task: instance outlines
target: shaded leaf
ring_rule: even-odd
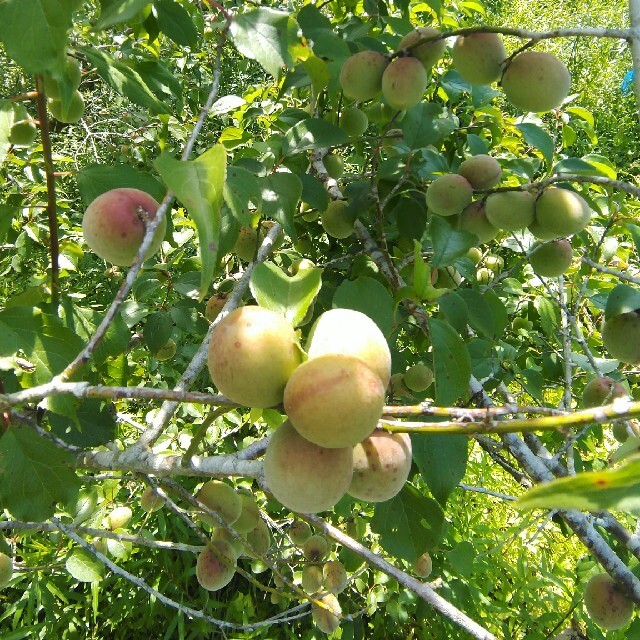
[[[167,312],[156,312],[149,316],[146,321],[143,331],[143,338],[151,353],[157,353],[163,347],[164,347],[171,336],[173,328],[173,321],[171,315]]]
[[[183,7],[173,0],[154,0],[154,5],[157,15],[158,24],[162,32],[177,44],[183,46],[195,47],[198,43],[198,32],[189,13]]]
[[[304,151],[326,147],[330,147],[346,143],[349,141],[347,134],[339,127],[323,119],[317,118],[310,118],[300,121],[287,131],[283,139],[282,152],[284,156],[292,155]]]
[[[436,392],[436,403],[443,406],[450,405],[458,399],[466,392],[471,373],[471,366],[470,357],[464,342],[456,331],[446,322],[433,318],[429,318],[428,323],[432,342]]]
[[[359,311],[370,317],[378,326],[385,335],[389,335],[394,327],[393,315],[394,303],[391,294],[379,281],[367,276],[361,276],[352,281],[343,281],[336,290],[333,299],[333,305],[340,308],[346,308]]]
[[[261,179],[261,190],[262,212],[265,217],[279,221],[287,235],[296,242],[297,236],[294,224],[294,218],[302,193],[302,183],[296,175],[290,173],[278,172]]]
[[[227,169],[226,181],[225,182],[223,192],[225,202],[235,217],[241,225],[250,225],[251,221],[251,202],[257,209],[261,203],[262,194],[258,178],[252,173],[241,167],[230,165]]]
[[[150,2],[150,0],[101,0],[101,9],[99,18],[94,25],[94,29],[99,30],[122,22],[126,22],[136,17]]]
[[[552,137],[543,129],[537,125],[530,123],[516,124],[516,128],[521,131],[526,141],[529,145],[539,149],[548,165],[551,166],[553,159],[555,145]]]
[[[451,265],[459,257],[465,254],[469,248],[477,245],[478,240],[476,235],[469,232],[455,229],[441,216],[432,216],[430,227],[430,233],[433,249],[433,256],[431,263],[434,267]]]
[[[74,419],[58,413],[48,413],[51,432],[69,444],[84,448],[100,446],[114,439],[117,426],[114,413],[109,404],[104,404],[101,400],[90,398],[92,399],[74,399]]]

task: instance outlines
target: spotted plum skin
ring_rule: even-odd
[[[160,204],[148,193],[132,188],[117,188],[103,193],[90,203],[85,212],[82,224],[85,241],[92,251],[105,260],[119,266],[131,266],[142,243],[146,228],[145,218],[153,221]],[[145,257],[148,258],[159,250],[166,231],[166,219],[163,219],[155,233],[152,244]]]

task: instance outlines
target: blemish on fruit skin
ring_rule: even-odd
[[[609,486],[609,482],[605,479],[601,478],[595,481],[595,484],[600,487]]]

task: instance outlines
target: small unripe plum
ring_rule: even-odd
[[[497,185],[501,181],[502,175],[502,169],[498,161],[494,158],[486,154],[479,154],[465,159],[459,166],[458,173],[467,179],[474,190],[484,190],[489,189]]]
[[[340,116],[339,125],[348,136],[352,138],[359,137],[363,135],[367,129],[369,122],[366,113],[360,109],[353,107],[343,109],[343,110]]]
[[[348,583],[348,575],[346,569],[340,561],[335,560],[325,563],[322,570],[324,579],[324,587],[328,592],[336,594],[341,593],[346,587]]]
[[[263,236],[257,227],[246,226],[242,226],[239,231],[239,234],[235,244],[232,250],[240,259],[246,262],[252,262],[263,239]]]
[[[618,382],[607,376],[602,376],[589,381],[585,386],[582,396],[582,403],[585,408],[599,406],[613,402],[615,398],[624,397],[628,397],[628,392],[624,386]]]
[[[174,357],[176,353],[177,349],[177,345],[174,340],[170,338],[165,345],[161,347],[158,351],[154,353],[154,357],[159,361],[165,361],[170,359]]]
[[[297,521],[292,523],[288,531],[290,537],[294,544],[301,546],[310,538],[312,534],[311,528],[306,522],[302,521]]]
[[[426,193],[426,204],[431,212],[443,216],[451,216],[459,213],[472,202],[473,194],[473,189],[467,180],[462,176],[458,174],[446,174],[436,178],[428,187]]]
[[[382,413],[386,386],[375,371],[367,366],[363,360],[352,355],[328,354],[308,359],[293,372],[284,392],[284,408],[291,422],[300,435],[321,447],[333,448],[352,447],[373,432]]]
[[[283,317],[272,311],[253,305],[236,309],[220,321],[213,330],[208,353],[208,365],[212,380],[219,391],[233,401],[246,406],[264,408],[273,406],[282,402],[285,386],[290,376],[300,363],[301,355],[297,337],[293,328]]]
[[[353,478],[347,492],[357,499],[374,502],[383,502],[398,494],[406,482],[411,468],[412,456],[411,440],[408,434],[400,433],[392,434],[385,432],[377,431],[353,448]]]
[[[339,239],[344,239],[348,237],[353,233],[355,220],[354,216],[348,211],[348,206],[344,200],[332,200],[321,215],[321,223],[326,233],[330,236]]]
[[[255,551],[256,556],[263,556],[267,554],[271,545],[271,534],[267,525],[262,518],[260,518],[256,527],[247,533],[245,537],[247,542],[251,547],[251,549],[247,548],[248,555],[253,556]]]
[[[363,313],[356,310],[337,308],[324,312],[315,322],[309,334],[307,344],[307,351],[309,359],[328,354],[337,354],[352,355],[361,359],[378,374],[386,388],[389,381],[391,366],[391,355],[388,344],[382,332],[372,319]]]
[[[93,252],[107,261],[120,266],[130,266],[133,262],[144,238],[147,222],[154,219],[159,205],[157,201],[147,193],[134,188],[117,188],[103,193],[91,202],[85,211],[82,224],[85,241]],[[145,257],[147,259],[159,250],[166,232],[166,217],[156,230],[152,243]]]
[[[484,267],[481,268],[476,271],[476,279],[479,284],[483,285],[487,285],[494,280],[495,274],[491,269]]]
[[[319,601],[324,607],[313,601],[311,606],[312,612],[312,617],[314,622],[320,631],[327,634],[332,634],[337,630],[340,624],[340,618],[342,611],[336,596],[332,594],[328,594],[321,597]]]
[[[0,588],[4,587],[9,583],[12,578],[13,574],[13,559],[5,553],[0,553]]]
[[[289,268],[290,274],[293,276],[302,271],[309,269],[315,268],[315,263],[307,258],[299,258],[292,263]]]
[[[280,604],[282,600],[282,596],[279,593],[275,592],[271,592],[270,595],[270,600],[271,604],[276,605]]]
[[[529,255],[529,260],[536,274],[545,277],[557,277],[565,272],[571,264],[573,257],[573,253],[571,245],[569,241],[565,239],[551,241],[541,246],[538,242],[531,248],[536,250]]]
[[[535,212],[535,199],[530,193],[523,191],[509,191],[490,194],[486,201],[486,214],[489,221],[494,227],[505,230],[513,231],[525,228],[534,220]]]
[[[209,509],[217,514],[222,521],[228,524],[234,523],[239,517],[242,509],[242,505],[240,497],[233,487],[220,480],[212,480],[207,482],[202,486],[197,495],[197,499],[201,502]],[[202,521],[214,527],[219,526],[219,521],[207,513],[202,513],[198,515]]]
[[[241,505],[241,512],[239,517],[233,524],[233,529],[239,533],[244,534],[256,528],[261,520],[259,507],[252,496],[245,494],[239,494]]]
[[[612,435],[614,436],[615,440],[621,443],[625,443],[628,439],[630,435],[629,431],[625,422],[615,422],[612,427]]]
[[[388,58],[375,51],[364,51],[355,54],[348,58],[343,65],[340,74],[340,84],[345,96],[363,102],[375,97],[382,91],[382,76],[389,63]]]
[[[321,590],[323,581],[323,570],[319,565],[311,564],[306,564],[302,570],[301,580],[302,588],[309,594],[315,594]]]
[[[446,47],[446,43],[444,39],[440,39],[430,42],[426,42],[410,49],[410,55],[420,61],[426,70],[430,70],[443,55]],[[418,27],[407,34],[401,41],[397,49],[400,50],[411,47],[413,44],[426,37],[439,35],[441,31],[428,27]]]
[[[487,255],[484,259],[484,265],[496,274],[500,272],[504,266],[504,260],[501,256],[491,255]]]
[[[542,241],[553,240],[559,238],[561,234],[556,233],[545,228],[535,219],[534,219],[532,223],[528,225],[528,229],[534,237]]]
[[[418,557],[414,563],[412,568],[414,573],[419,577],[423,579],[427,578],[431,574],[432,570],[432,560],[428,552],[424,552],[423,554]]]
[[[423,65],[417,58],[408,57],[394,59],[385,70],[382,79],[382,93],[387,103],[395,109],[401,110],[410,109],[421,101],[428,83],[428,75]]]
[[[318,562],[324,559],[328,553],[329,549],[329,545],[327,540],[324,536],[316,534],[310,537],[303,546],[303,553],[306,559],[313,562]]]
[[[264,476],[269,489],[278,501],[291,510],[303,513],[315,513],[332,508],[345,494],[350,483],[353,471],[352,451],[350,447],[328,449],[312,443],[301,436],[288,420],[280,426],[271,437],[264,457]]]
[[[229,544],[233,551],[236,559],[240,557],[244,551],[244,545],[241,539],[235,537],[226,529],[222,527],[215,527],[212,532],[211,539],[212,542],[222,540]],[[233,526],[235,530],[235,522]]]
[[[584,603],[589,617],[600,627],[607,630],[613,630],[622,628],[632,619],[634,608],[634,603],[616,588],[614,580],[607,573],[601,573],[593,576],[586,585],[584,595]]]
[[[469,83],[478,85],[489,84],[499,79],[502,71],[502,64],[508,56],[500,35],[493,33],[477,33],[464,36],[458,36],[451,52],[453,64],[462,78]]]
[[[70,124],[78,122],[84,114],[85,108],[84,100],[80,92],[76,90],[73,94],[70,102],[66,109],[64,108],[61,100],[57,99],[49,100],[48,107],[51,114],[55,119],[61,122]]]
[[[472,247],[466,252],[466,257],[472,261],[476,266],[482,259],[482,251],[477,247]]]
[[[22,147],[29,147],[34,141],[37,134],[37,128],[31,119],[16,121],[10,128],[9,141],[13,146]]]
[[[429,367],[423,364],[415,364],[407,369],[404,375],[404,382],[408,389],[415,392],[423,392],[433,383],[433,372]]]
[[[502,78],[502,88],[508,100],[515,106],[526,112],[541,112],[550,110],[560,106],[569,93],[571,82],[571,78],[568,69],[557,57],[550,53],[535,51],[524,51],[516,56],[511,62],[505,71]]]
[[[342,157],[338,155],[334,154],[326,154],[323,159],[323,163],[328,174],[332,178],[336,180],[342,177],[344,173],[344,161]]]
[[[581,231],[588,225],[591,217],[591,211],[586,201],[578,194],[568,189],[552,187],[545,190],[538,198],[535,205],[535,219],[542,229],[563,237],[572,235]]]
[[[200,552],[196,565],[196,576],[199,583],[202,587],[210,591],[215,591],[220,589],[227,585],[232,579],[236,570],[236,557],[235,552],[229,543],[223,540],[217,540],[207,545],[204,550]]]
[[[112,530],[125,527],[131,519],[133,514],[131,509],[125,505],[120,507],[117,507],[107,516],[106,521],[107,527]]]
[[[487,218],[485,204],[482,200],[477,200],[468,205],[462,212],[459,217],[457,223],[457,228],[477,235],[479,242],[483,244],[489,242],[495,238],[499,231],[499,229],[492,225]]]
[[[612,357],[622,362],[633,364],[640,363],[640,316],[637,311],[633,311],[613,316],[605,320],[602,329],[602,339],[604,347]]]
[[[213,322],[217,317],[226,303],[228,297],[227,293],[219,292],[210,297],[206,304],[205,311],[205,317],[209,322]]]
[[[70,56],[67,56],[66,63],[66,76],[75,90],[79,87],[81,80],[81,65],[76,59]],[[59,82],[51,76],[45,75],[44,78],[44,86],[47,97],[53,99],[60,99],[60,91]]]
[[[157,492],[152,486],[147,486],[143,492],[140,499],[141,508],[145,511],[149,513],[157,511],[163,507],[165,503],[164,498],[160,495]]]

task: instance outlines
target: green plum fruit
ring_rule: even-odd
[[[90,203],[83,216],[82,227],[85,241],[92,251],[105,260],[119,266],[131,266],[143,241],[148,221],[153,220],[159,207],[158,202],[146,192],[132,188],[116,188],[101,194]],[[152,243],[145,257],[147,259],[159,250],[166,232],[166,218],[163,218],[154,235]]]
[[[467,179],[467,180],[474,190],[486,190],[498,185],[502,178],[502,169],[498,161],[494,158],[486,154],[479,154],[465,159],[459,166],[458,173]]]
[[[121,506],[113,509],[106,519],[106,525],[111,530],[123,528],[128,524],[131,519],[133,514],[131,509],[126,506]]]
[[[62,101],[58,99],[49,100],[48,105],[51,115],[57,120],[61,122],[70,124],[78,122],[84,114],[85,108],[85,102],[80,92],[76,90],[72,95],[71,100],[65,109],[63,105]]]
[[[219,391],[233,401],[246,406],[264,408],[273,406],[282,402],[285,386],[289,378],[301,361],[301,352],[295,330],[284,317],[272,311],[253,305],[237,308],[222,319],[212,331],[208,354],[208,365],[212,381]]]
[[[242,503],[240,497],[233,487],[220,480],[210,480],[203,485],[199,491],[196,497],[201,502],[210,510],[217,514],[224,523],[231,525],[239,518],[242,510]],[[213,527],[220,526],[219,520],[204,512],[199,514],[199,519]]]
[[[9,583],[13,576],[13,559],[8,555],[4,553],[0,553],[0,588],[4,587]]]
[[[239,258],[245,262],[251,262],[255,259],[256,253],[264,238],[264,235],[258,227],[242,226],[239,231],[238,237],[232,251]]]
[[[607,573],[601,573],[593,576],[586,585],[584,593],[584,604],[590,618],[600,627],[607,630],[619,629],[627,625],[633,615],[634,603],[621,592],[617,588],[613,579]]]
[[[560,239],[541,244],[537,243],[533,245],[529,260],[534,271],[537,275],[545,277],[557,277],[564,273],[570,266],[573,258],[573,254],[571,243],[565,239]]]
[[[326,354],[309,359],[298,367],[290,377],[284,392],[284,408],[292,424],[301,436],[321,447],[332,448],[352,447],[372,433],[381,417],[386,387],[377,373],[358,357],[344,354]]]
[[[499,229],[489,222],[486,213],[485,201],[477,200],[468,205],[460,214],[457,223],[457,228],[474,234],[478,236],[478,240],[482,244],[489,242],[495,238],[499,232]]]
[[[426,193],[426,203],[430,211],[435,214],[442,216],[450,216],[458,214],[471,204],[473,197],[473,189],[466,178],[458,174],[446,174],[436,178],[428,187]]]
[[[331,154],[324,155],[323,162],[327,172],[330,177],[336,180],[342,177],[344,173],[344,161],[342,157],[338,155],[329,153]]]
[[[361,359],[378,374],[384,386],[388,385],[391,368],[391,355],[388,344],[382,332],[374,321],[365,314],[356,310],[336,308],[327,311],[320,315],[314,324],[309,334],[307,342],[307,352],[309,359],[328,354],[339,354],[352,355]]]
[[[591,211],[586,201],[577,193],[568,189],[552,187],[547,189],[537,198],[535,206],[535,220],[543,231],[554,234],[558,237],[570,236],[581,231],[590,223]]]
[[[484,261],[484,266],[488,268],[496,274],[500,273],[500,272],[504,266],[504,259],[500,256],[492,255],[490,254],[485,256]]]
[[[243,553],[245,548],[242,539],[235,537],[230,531],[222,527],[218,526],[213,529],[211,536],[211,541],[214,542],[220,540],[225,541],[232,548],[236,559],[240,557]],[[234,530],[235,528],[235,522],[234,524]]]
[[[247,533],[257,527],[261,518],[260,513],[260,509],[253,496],[244,493],[239,495],[241,503],[241,512],[239,517],[233,524],[233,529],[241,534]]]
[[[490,33],[475,33],[457,37],[451,53],[453,65],[463,79],[471,84],[480,85],[492,83],[500,78],[502,71],[502,65],[508,56],[500,34]]]
[[[327,449],[310,442],[301,436],[288,420],[280,426],[270,438],[264,460],[264,475],[267,486],[276,499],[290,510],[305,513],[315,513],[331,509],[345,494],[351,481],[353,470],[352,451],[350,447]]]
[[[613,402],[616,398],[629,396],[627,389],[620,383],[607,376],[603,376],[593,379],[586,384],[582,396],[582,404],[586,408],[599,406]]]
[[[313,601],[311,605],[312,615],[312,619],[319,630],[326,634],[332,634],[339,628],[342,611],[338,601],[335,595],[330,593],[323,596],[317,602]]]
[[[341,69],[340,76],[340,84],[345,96],[363,102],[376,97],[382,91],[382,76],[389,63],[388,58],[375,51],[363,51],[353,55],[346,60]]]
[[[148,513],[151,513],[159,510],[165,505],[165,499],[151,486],[147,486],[143,492],[140,499],[141,508]]]
[[[217,317],[226,303],[228,296],[228,294],[224,292],[218,292],[209,298],[205,307],[205,317],[209,322],[213,322]]]
[[[311,528],[307,522],[299,520],[294,522],[293,522],[289,528],[288,533],[293,543],[299,546],[303,545],[311,536],[312,534]]]
[[[377,431],[353,447],[353,477],[347,492],[356,499],[374,502],[382,502],[390,499],[399,493],[407,480],[410,471],[412,460],[412,448],[409,434],[399,433],[392,434],[381,431]]]
[[[423,392],[433,383],[433,372],[429,366],[420,363],[410,366],[404,374],[404,382],[406,387],[412,391],[417,392]]]
[[[324,580],[323,584],[326,591],[336,594],[341,593],[347,587],[348,581],[348,574],[343,564],[340,561],[335,560],[324,563],[322,570]]]
[[[362,136],[368,128],[369,120],[366,113],[360,109],[355,107],[349,107],[342,110],[339,121],[339,125],[350,138],[356,138]]]
[[[306,564],[302,570],[301,580],[302,588],[309,594],[315,594],[321,590],[323,582],[323,571],[321,566],[314,564]]]
[[[196,565],[196,576],[199,583],[203,588],[211,591],[215,591],[220,589],[227,585],[232,579],[236,570],[236,557],[235,552],[229,543],[223,540],[217,540],[208,544],[199,554]]]
[[[321,216],[321,223],[326,233],[333,238],[344,239],[348,237],[352,234],[354,229],[355,217],[349,212],[347,204],[344,200],[332,200]]]
[[[268,526],[262,518],[260,518],[256,527],[247,533],[245,537],[246,541],[251,548],[246,550],[249,556],[263,556],[267,554],[271,545],[271,534]]]
[[[525,191],[509,191],[503,192],[493,193],[488,196],[485,207],[488,220],[493,226],[504,230],[513,231],[525,228],[534,220],[535,212],[535,198],[529,193]]]
[[[382,77],[382,92],[387,104],[395,109],[402,110],[409,109],[419,103],[422,99],[428,83],[428,75],[423,65],[417,58],[409,57],[395,58],[386,68]]]
[[[529,50],[518,54],[507,67],[502,77],[502,88],[507,98],[513,105],[526,112],[543,112],[559,107],[567,96],[571,86],[571,79],[568,69],[557,57],[549,53]]]
[[[312,562],[320,562],[325,558],[329,551],[329,544],[326,538],[321,535],[317,534],[312,536],[303,544],[303,553],[306,559]]]
[[[423,579],[428,578],[432,571],[432,560],[428,552],[425,552],[419,556],[413,564],[412,569],[415,574],[419,577]]]
[[[476,279],[479,285],[487,285],[492,282],[495,277],[495,273],[491,269],[483,267],[476,271]]]
[[[632,364],[636,364],[640,363],[640,316],[637,311],[632,311],[610,317],[604,321],[601,333],[602,337],[603,345],[612,357],[622,362]]]
[[[483,254],[481,250],[477,247],[472,247],[466,252],[466,257],[471,260],[474,265],[478,265],[482,259]]]
[[[171,337],[164,346],[162,346],[158,351],[153,354],[155,358],[159,361],[165,361],[170,359],[174,357],[176,353],[177,349],[177,344]]]
[[[441,35],[441,31],[428,27],[418,27],[407,34],[401,41],[398,47],[398,50],[406,49],[410,47],[409,52],[411,56],[418,59],[426,70],[431,69],[442,57],[446,48],[446,43],[444,39],[440,39],[420,44],[416,46],[411,46],[422,39],[428,37]]]
[[[37,135],[38,128],[31,119],[15,121],[10,130],[9,141],[13,146],[20,147],[28,147],[33,143]]]

